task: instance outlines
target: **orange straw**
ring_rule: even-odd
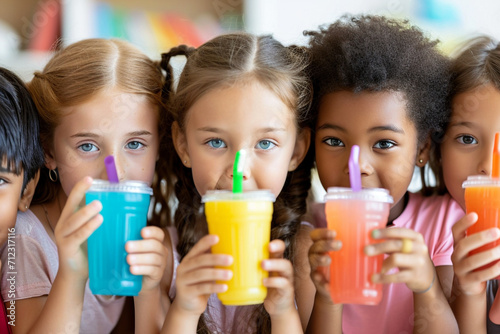
[[[492,168],[492,178],[499,178],[500,176],[500,147],[499,142],[500,138],[500,134],[498,131],[496,134],[495,132],[495,137],[493,153]]]

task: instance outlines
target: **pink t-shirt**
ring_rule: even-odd
[[[463,210],[449,195],[425,197],[419,194],[409,193],[409,201],[403,213],[393,222],[395,226],[409,228],[422,234],[428,247],[430,256],[435,266],[452,266],[451,255],[453,251],[453,238],[451,228],[464,214]],[[350,305],[344,305],[342,325],[344,334],[355,333],[373,333],[396,334],[413,333],[414,322],[413,293],[404,283],[383,285],[383,297],[381,302],[378,306]]]
[[[0,254],[2,262],[2,269],[1,294],[5,301],[25,299],[48,295],[57,273],[59,264],[57,249],[55,244],[46,232],[42,224],[30,210],[26,212],[18,212],[15,229],[15,257],[9,261],[14,267],[9,267],[7,246],[0,247]],[[92,334],[101,333],[109,333],[114,327],[118,321],[125,301],[124,297],[92,295],[87,282],[85,291],[80,332]],[[15,291],[10,290],[13,277],[14,281]],[[15,321],[22,321],[22,318]]]

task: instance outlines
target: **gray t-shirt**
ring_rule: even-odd
[[[4,301],[25,299],[49,295],[50,291],[58,270],[59,265],[57,247],[47,233],[42,224],[29,209],[27,212],[18,212],[15,229],[15,256],[9,263],[8,258],[9,253],[13,256],[7,249],[8,242],[0,249],[0,254],[2,262],[2,272],[1,291]],[[96,334],[101,333],[109,333],[117,323],[124,305],[125,297],[92,295],[87,281],[85,290],[82,317],[80,328],[80,333]],[[10,281],[6,280],[13,276],[15,280],[15,291],[10,290]],[[9,264],[14,267],[9,268]]]

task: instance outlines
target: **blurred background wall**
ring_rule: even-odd
[[[483,33],[500,39],[500,1],[496,0],[260,0],[45,0],[1,0],[0,21],[0,65],[9,68],[26,80],[30,80],[35,70],[40,70],[57,48],[82,39],[91,37],[120,38],[128,40],[154,59],[160,59],[160,54],[179,44],[198,46],[210,38],[225,32],[241,30],[259,34],[271,34],[285,44],[307,44],[307,40],[303,35],[303,30],[315,30],[321,25],[330,23],[346,13],[357,14],[378,14],[396,18],[409,19],[411,23],[417,25],[432,38],[441,40],[440,48],[449,55],[464,39]],[[414,178],[412,190],[420,188],[419,178]],[[173,67],[178,71],[183,66],[181,61]],[[320,188],[317,197],[322,197]]]

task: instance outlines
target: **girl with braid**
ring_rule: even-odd
[[[167,72],[167,80],[164,92],[168,107],[168,123],[166,129],[171,129],[160,150],[171,161],[169,166],[176,178],[174,188],[178,204],[174,217],[175,228],[167,228],[174,250],[173,273],[169,279],[171,303],[163,328],[163,333],[301,333],[307,324],[311,310],[315,290],[309,275],[307,256],[311,226],[300,221],[306,210],[306,199],[310,184],[311,157],[307,156],[311,132],[305,127],[311,98],[311,88],[305,71],[307,60],[304,50],[296,47],[287,48],[269,36],[257,37],[243,32],[216,37],[195,50],[184,47],[175,48],[162,56],[162,66]],[[210,248],[219,241],[216,235],[208,235],[201,197],[209,190],[231,190],[233,163],[236,152],[245,148],[247,154],[243,185],[244,190],[270,189],[276,197],[269,248],[270,259],[262,261],[262,267],[271,274],[263,283],[268,289],[268,294],[263,304],[246,306],[223,306],[214,294],[226,290],[228,286],[214,282],[229,280],[233,274],[228,270],[214,268],[229,265],[232,260],[230,256],[210,254]],[[187,62],[180,77],[176,92],[172,92],[170,58],[179,54],[187,56]]]

